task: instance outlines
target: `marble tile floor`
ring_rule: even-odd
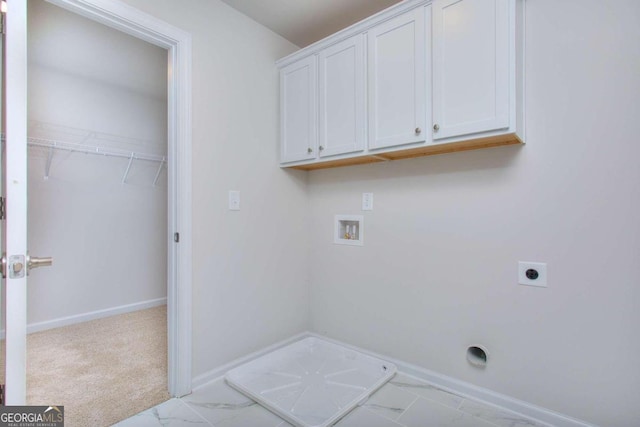
[[[459,396],[428,384],[410,376],[398,373],[393,379],[372,395],[366,403],[350,412],[337,423],[334,427],[550,427],[546,424],[524,418],[520,415]],[[223,427],[287,427],[291,425],[272,413],[233,389],[220,379],[196,389],[191,395],[178,399],[172,399],[114,425],[118,427],[145,427],[149,426],[180,427],[184,426]]]

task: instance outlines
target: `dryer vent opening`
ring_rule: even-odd
[[[480,368],[485,368],[487,363],[487,351],[479,346],[470,346],[467,350],[467,360],[472,366]]]

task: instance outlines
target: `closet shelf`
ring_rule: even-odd
[[[133,157],[134,160],[139,160],[157,162],[166,162],[166,156],[163,156],[154,154],[140,153],[118,149],[109,149],[77,143],[72,143],[53,140],[49,139],[28,137],[28,145],[32,146],[56,149],[73,152],[78,152],[88,154],[93,154],[111,157],[129,158]]]
[[[154,179],[153,186],[156,185],[163,167],[167,161],[166,156],[124,150],[122,149],[110,149],[78,143],[72,143],[50,139],[29,137],[27,141],[29,147],[49,148],[45,170],[44,179],[48,180],[53,154],[53,150],[59,150],[110,157],[125,158],[130,159],[122,179],[122,183],[125,184],[132,164],[134,160],[153,162],[159,163],[158,169]]]

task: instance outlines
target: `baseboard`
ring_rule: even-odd
[[[168,304],[166,297],[126,305],[69,316],[42,322],[27,324],[27,334],[70,325],[112,316],[141,310]],[[0,330],[0,339],[5,339],[5,330]]]
[[[243,364],[256,359],[272,351],[276,350],[292,343],[311,336],[310,332],[303,332],[259,350],[250,354],[234,360],[220,367],[219,367],[193,378],[192,383],[193,389],[196,389],[212,381],[220,379],[229,371]]]
[[[312,332],[304,332],[238,359],[194,378],[192,382],[194,389],[221,378],[230,370],[270,352],[307,337],[315,337],[394,363],[399,372],[426,382],[439,388],[476,401],[510,411],[522,416],[556,427],[598,427],[594,425],[502,394],[428,370],[424,368],[379,354]]]
[[[397,366],[398,372],[414,377],[449,392],[493,406],[505,409],[528,418],[536,420],[554,427],[598,427],[592,424],[520,400],[450,377],[429,370],[409,363],[372,352],[310,331],[307,335],[326,340],[393,363]]]

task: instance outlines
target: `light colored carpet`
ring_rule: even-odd
[[[65,427],[96,426],[108,426],[170,399],[167,389],[167,354],[166,305],[154,308],[30,334],[27,343],[27,404],[32,405],[65,405]]]

